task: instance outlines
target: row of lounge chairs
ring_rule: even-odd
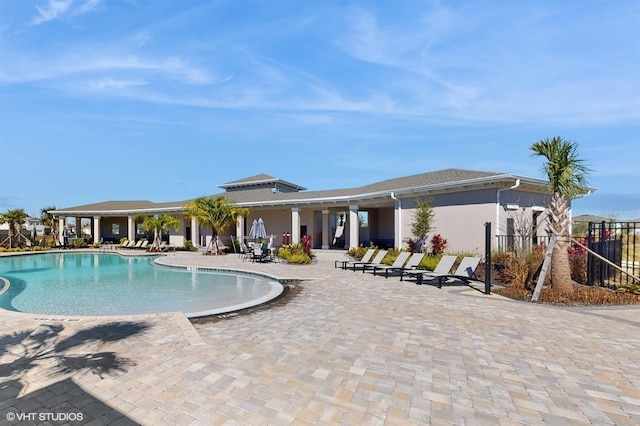
[[[401,252],[391,265],[382,264],[382,261],[387,254],[386,250],[369,249],[360,261],[335,261],[334,268],[339,266],[343,269],[360,270],[364,273],[370,270],[375,275],[383,270],[386,279],[391,274],[399,274],[401,282],[407,277],[416,279],[416,284],[421,285],[425,280],[436,281],[439,288],[450,279],[461,281],[468,285],[475,278],[475,271],[481,260],[479,257],[463,257],[455,271],[451,273],[452,268],[457,260],[457,256],[446,255],[442,257],[433,271],[418,268],[425,254],[417,253]]]
[[[134,249],[150,251],[155,252],[164,252],[169,250],[170,246],[166,242],[162,242],[158,248],[152,245],[149,245],[149,241],[146,239],[142,239],[137,242],[130,240],[126,240],[116,247],[123,249]]]

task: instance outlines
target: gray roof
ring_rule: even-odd
[[[268,187],[260,187],[257,182],[286,182],[269,175],[262,174],[230,182],[220,187],[229,187],[246,185],[246,189],[214,194],[209,197],[225,196],[234,203],[249,207],[303,203],[307,204],[314,203],[318,204],[339,202],[346,203],[362,200],[372,200],[380,198],[389,198],[391,192],[398,194],[427,194],[434,191],[458,191],[486,186],[499,187],[508,187],[513,185],[516,180],[521,180],[521,189],[536,192],[547,192],[547,181],[502,173],[456,169],[443,170],[384,180],[359,187],[327,190],[291,192],[274,192]],[[56,210],[57,213],[71,214],[75,212],[80,213],[113,213],[125,211],[143,211],[147,210],[166,211],[178,211],[190,200],[173,202],[155,203],[148,201],[110,201]]]
[[[273,184],[279,184],[299,191],[307,189],[301,186],[264,173],[218,185],[220,188],[244,188],[262,186]]]

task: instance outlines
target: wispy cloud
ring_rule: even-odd
[[[87,0],[78,4],[72,0],[48,0],[44,6],[36,6],[38,13],[32,20],[31,24],[35,26],[39,25],[43,23],[55,20],[65,16],[70,16],[81,15],[90,11],[97,7],[100,4],[101,0]]]
[[[143,86],[149,84],[148,82],[141,80],[121,80],[109,78],[97,80],[92,80],[88,81],[87,85],[90,90],[99,91],[101,92],[114,90],[119,91],[129,88]]]
[[[14,55],[11,62],[4,62],[0,68],[0,82],[13,83],[53,80],[67,78],[82,74],[102,74],[112,72],[146,73],[154,75],[158,78],[168,79],[191,85],[207,85],[223,78],[212,75],[207,69],[193,65],[188,60],[175,56],[155,58],[143,56],[125,52],[105,52],[91,53],[87,52],[86,54],[64,53],[50,57],[43,57],[35,58],[18,54]]]

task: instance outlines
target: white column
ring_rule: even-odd
[[[330,248],[329,241],[330,236],[329,233],[329,215],[330,211],[328,210],[322,210],[322,237],[321,248],[324,249],[328,249]]]
[[[64,232],[66,225],[66,218],[64,217],[59,217],[58,222],[58,237],[60,244],[64,244]]]
[[[99,216],[94,216],[93,219],[93,240],[94,244],[100,242],[101,233],[100,222],[101,217]]]
[[[349,248],[357,248],[359,245],[359,232],[358,209],[358,205],[349,205]]]
[[[289,242],[292,244],[296,244],[300,242],[300,209],[296,207],[291,209],[292,219],[291,241]]]
[[[200,245],[200,234],[199,225],[198,221],[194,218],[192,218],[191,221],[191,236],[192,242],[195,247],[199,247]]]
[[[135,224],[133,218],[134,217],[130,215],[129,217],[128,215],[128,231],[127,236],[128,234],[128,240],[133,241],[135,240]]]
[[[240,244],[244,242],[244,231],[245,217],[243,216],[238,216],[236,222],[236,236]]]
[[[402,239],[402,204],[400,199],[395,200],[394,219],[394,248],[402,249],[403,242]]]

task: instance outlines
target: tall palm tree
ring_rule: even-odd
[[[573,288],[571,279],[569,259],[567,250],[569,243],[570,201],[580,195],[587,193],[587,176],[590,170],[585,164],[584,160],[579,158],[577,142],[564,140],[558,136],[551,139],[547,138],[533,144],[530,148],[534,157],[546,157],[546,162],[542,167],[543,172],[547,175],[549,183],[549,190],[552,195],[551,203],[547,220],[547,234],[556,237],[556,242],[553,250],[551,262],[551,286],[563,293],[571,292]]]
[[[8,234],[8,238],[2,242],[4,244],[7,240],[10,248],[11,248],[15,245],[21,247],[22,243],[20,236],[21,229],[22,225],[25,221],[28,216],[24,210],[25,209],[14,209],[12,210],[8,210],[4,213],[0,215],[0,223],[8,223],[9,227]]]
[[[212,238],[205,253],[209,252],[218,253],[218,247],[217,243],[218,235],[225,229],[234,224],[239,216],[248,216],[250,210],[246,208],[239,207],[234,204],[229,202],[228,198],[224,196],[220,196],[215,198],[205,197],[201,197],[189,202],[186,206],[186,211],[185,216],[188,218],[195,218],[201,224],[212,227]]]
[[[46,227],[50,227],[52,237],[54,238],[54,242],[59,240],[58,235],[58,219],[52,214],[48,212],[53,211],[57,208],[54,206],[50,206],[41,209],[40,223]]]
[[[137,215],[133,218],[136,222],[142,219],[142,226],[145,231],[149,232],[154,231],[154,240],[152,246],[157,251],[159,248],[162,236],[162,233],[167,233],[172,226],[177,232],[180,227],[181,221],[177,218],[173,216],[164,214],[159,216],[147,216]]]

